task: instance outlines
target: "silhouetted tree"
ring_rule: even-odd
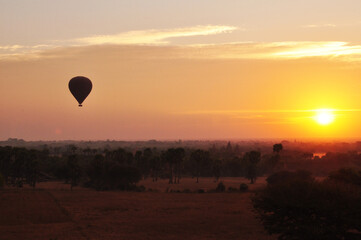
[[[174,183],[178,183],[179,185],[180,181],[181,173],[182,169],[181,168],[183,160],[185,156],[185,150],[182,148],[176,148],[175,151],[175,179]]]
[[[34,188],[35,188],[36,182],[37,182],[38,170],[38,157],[39,153],[35,150],[30,150],[28,153],[28,158],[25,164],[25,175],[27,183]],[[47,154],[47,152],[43,152],[43,154]]]
[[[12,153],[13,149],[11,147],[7,146],[5,147],[0,147],[0,172],[3,176],[4,180],[4,183],[7,184],[8,182],[8,180],[11,174],[12,164]]]
[[[281,157],[280,153],[283,149],[283,145],[280,143],[278,144],[274,144],[273,147],[273,153],[275,153],[276,154],[272,156],[270,160],[271,167],[274,168],[277,164],[281,163]],[[282,162],[283,165],[282,168],[284,171],[286,168],[286,162]]]
[[[227,153],[228,152],[232,152],[232,147],[231,142],[228,142],[226,148]]]
[[[135,164],[139,170],[140,168],[141,170],[142,164],[142,158],[143,152],[139,150],[137,150],[134,156]]]
[[[219,160],[215,160],[213,164],[213,168],[212,171],[213,175],[215,178],[215,179],[217,183],[221,175],[221,161]]]
[[[274,144],[273,147],[273,152],[279,154],[281,150],[282,152],[283,149],[283,145],[281,144]]]
[[[169,182],[170,184],[179,182],[180,174],[181,169],[180,168],[182,162],[185,155],[185,150],[182,148],[170,148],[165,152],[163,153],[163,157],[166,161],[168,163],[169,171]],[[174,176],[174,181],[173,179]],[[178,177],[178,181],[177,179]]]
[[[71,191],[75,185],[76,187],[80,178],[81,170],[79,165],[78,162],[77,156],[73,154],[68,156],[67,166],[70,180],[71,187]]]
[[[88,178],[89,176],[89,181],[86,186],[94,188],[97,190],[115,190],[113,189],[122,190],[131,190],[136,188],[135,185],[141,178],[140,171],[135,167],[124,164],[123,165],[118,162],[114,160],[108,159],[104,159],[103,155],[96,155],[88,167],[87,172]]]
[[[152,156],[152,158],[150,159],[150,163],[152,178],[153,183],[154,181],[158,181],[159,174],[161,169],[161,158],[158,156]]]
[[[260,215],[261,220],[267,231],[271,234],[277,234],[279,240],[296,239],[304,240],[313,239],[325,239],[336,240],[359,239],[361,228],[361,189],[355,186],[327,181],[322,182],[316,181],[306,172],[300,172],[292,173],[284,171],[268,178],[268,184],[266,188],[257,193],[253,200],[253,204]]]
[[[195,166],[194,167],[196,177],[196,181],[198,184],[199,180],[199,177],[201,173],[202,168],[207,165],[207,164],[210,160],[209,152],[200,149],[196,149],[198,150],[193,151],[190,156],[191,161],[193,162]]]
[[[166,163],[168,166],[169,173],[168,174],[169,180],[169,184],[173,184],[173,170],[174,158],[173,156],[174,148],[170,148],[172,149],[167,149],[167,150],[162,152],[161,155],[162,162]]]
[[[141,171],[144,177],[148,176],[150,171],[151,165],[151,161],[153,157],[153,153],[151,148],[148,148],[144,149],[141,159],[141,166],[139,168]]]
[[[104,184],[104,180],[105,180],[103,177],[104,173],[103,168],[104,163],[104,159],[103,155],[100,154],[96,154],[98,155],[95,155],[93,160],[90,163],[90,164],[87,169],[87,174],[89,178],[89,183],[88,181],[87,185],[96,188],[94,189],[100,190]]]
[[[90,155],[92,152],[92,150],[88,147],[84,149],[83,150],[84,155]]]
[[[244,157],[244,160],[246,164],[246,173],[245,177],[251,181],[251,183],[252,185],[255,181],[257,177],[257,166],[260,161],[261,157],[261,153],[258,151],[249,151],[251,152],[247,152]]]
[[[22,187],[24,181],[26,168],[25,169],[25,165],[27,161],[29,156],[26,149],[24,148],[13,148],[13,150],[12,159],[13,159],[11,172],[12,182],[14,184],[19,187]]]
[[[77,149],[77,148],[74,144],[70,144],[69,146],[68,144],[68,150],[71,154],[75,154]]]
[[[224,171],[227,175],[228,176],[235,177],[239,177],[242,173],[243,168],[242,163],[242,159],[238,157],[234,156],[235,157],[225,159],[223,162]]]

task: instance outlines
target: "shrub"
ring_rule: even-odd
[[[233,187],[229,187],[228,190],[230,192],[237,192],[238,190],[238,189]]]
[[[311,176],[298,173],[282,173],[282,178],[285,177],[289,181],[279,181],[281,176],[278,172],[278,175],[272,177],[266,188],[257,193],[253,199],[253,205],[258,212],[262,222],[267,231],[271,234],[278,234],[280,239],[350,239],[351,231],[361,231],[361,189],[355,186],[327,181],[321,182],[313,181]],[[272,180],[279,179],[276,181]]]
[[[248,190],[248,185],[244,183],[241,183],[239,189],[241,192],[244,192]]]
[[[198,193],[205,193],[204,189],[198,189]]]
[[[270,184],[280,184],[289,182],[302,181],[314,181],[314,178],[313,178],[311,173],[307,171],[303,170],[299,170],[295,172],[283,171],[281,171],[273,174],[266,179],[267,183]]]
[[[224,182],[220,182],[217,186],[216,188],[216,192],[224,192],[226,189],[225,185],[222,183]]]

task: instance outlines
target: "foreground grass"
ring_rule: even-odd
[[[0,220],[0,229],[1,239],[271,239],[264,230],[261,224],[255,216],[250,200],[251,192],[243,193],[208,193],[202,194],[190,193],[165,193],[166,188],[195,190],[200,188],[209,189],[214,188],[217,184],[211,179],[203,179],[199,184],[195,184],[195,179],[187,178],[181,180],[181,184],[168,185],[165,180],[153,184],[150,179],[140,182],[147,188],[157,189],[158,192],[98,192],[90,189],[76,188],[71,192],[68,186],[60,183],[42,183],[37,190],[27,189],[7,189],[0,192],[0,210],[3,216]],[[227,188],[239,186],[241,179],[231,178],[222,180]],[[250,188],[252,189],[262,186],[263,180]]]

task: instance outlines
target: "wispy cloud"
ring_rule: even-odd
[[[0,51],[16,51],[16,50],[24,48],[24,46],[20,45],[7,45],[3,46],[0,46]]]
[[[327,24],[313,24],[303,25],[300,27],[305,28],[333,28],[338,26],[335,24],[329,23],[325,23]]]
[[[361,45],[353,45],[355,46],[350,45],[346,42],[303,42],[296,44],[287,46],[283,51],[273,53],[272,55],[276,57],[295,58],[309,57],[326,56],[336,56],[334,57],[342,56],[351,55],[360,57],[361,53]]]
[[[45,50],[58,48],[91,46],[98,45],[165,45],[171,43],[171,39],[185,37],[204,36],[228,33],[238,30],[244,30],[246,29],[241,29],[234,26],[220,25],[197,25],[199,26],[169,29],[156,29],[133,31],[124,32],[110,35],[96,35],[87,37],[72,39],[51,41],[45,44],[40,44],[31,46],[13,45],[0,46],[0,59],[9,58],[17,58],[24,57],[25,59],[30,58],[37,58],[40,56],[37,54]],[[24,56],[26,55],[33,55],[31,56]]]
[[[38,45],[31,46],[17,45],[10,45],[0,46],[0,60],[3,59],[14,58],[18,58],[18,57],[22,59],[25,57],[26,59],[26,55],[30,55],[31,54],[33,56],[27,56],[34,59],[35,55],[43,51],[48,49],[52,49],[56,47],[56,45],[44,44],[40,44]]]
[[[310,109],[292,110],[286,109],[284,110],[276,109],[274,110],[234,110],[222,111],[224,110],[216,111],[212,110],[210,111],[206,111],[202,110],[200,111],[178,112],[173,114],[179,115],[194,116],[202,116],[206,117],[210,116],[215,117],[231,119],[236,119],[245,123],[260,124],[258,123],[267,124],[295,124],[301,121],[310,120],[314,120],[316,114],[320,112],[332,112],[333,115],[337,116],[341,116],[348,113],[360,113],[361,109]]]
[[[208,25],[183,28],[156,30],[133,31],[112,35],[105,35],[80,38],[63,41],[59,41],[32,46],[11,45],[9,46],[0,46],[0,60],[9,58],[16,59],[52,58],[57,57],[83,54],[87,51],[100,50],[119,56],[124,53],[125,49],[134,54],[128,54],[124,57],[148,58],[187,59],[255,59],[282,60],[314,57],[320,57],[335,60],[361,62],[361,45],[353,45],[347,42],[327,41],[311,41],[261,42],[232,42],[213,44],[199,44],[177,45],[172,43],[172,39],[181,37],[204,36],[228,33],[234,31],[238,28],[232,26],[218,25]]]
[[[198,58],[213,58],[236,59],[293,59],[311,57],[323,57],[338,58],[339,60],[354,61],[361,61],[361,45],[351,45],[346,42],[342,42],[326,41],[322,42],[304,41],[299,42],[282,42],[260,43],[253,42],[209,45],[195,45],[191,47],[202,49],[202,51],[194,51],[194,55],[188,57]]]
[[[127,32],[111,35],[97,35],[89,37],[75,39],[75,42],[84,45],[116,44],[170,44],[169,39],[173,38],[184,37],[201,36],[212,35],[232,32],[238,28],[233,26],[217,25],[207,25],[205,26],[198,26],[185,28],[165,29],[161,30],[151,29],[152,30],[134,31]]]
[[[196,111],[180,112],[174,114],[189,115],[214,115],[212,114],[219,115],[250,114],[251,114],[256,117],[262,117],[264,113],[265,114],[270,113],[313,113],[321,111],[338,112],[361,112],[361,109],[301,109],[297,110],[285,109],[272,109],[264,110],[260,109],[262,110],[225,110],[227,111],[222,110],[216,111],[218,110],[211,110],[207,111],[207,110]]]

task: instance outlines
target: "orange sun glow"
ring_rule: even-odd
[[[332,110],[326,109],[321,109],[316,111],[316,115],[314,117],[315,120],[318,124],[323,125],[328,125],[332,123],[334,121],[335,117],[335,116]]]

